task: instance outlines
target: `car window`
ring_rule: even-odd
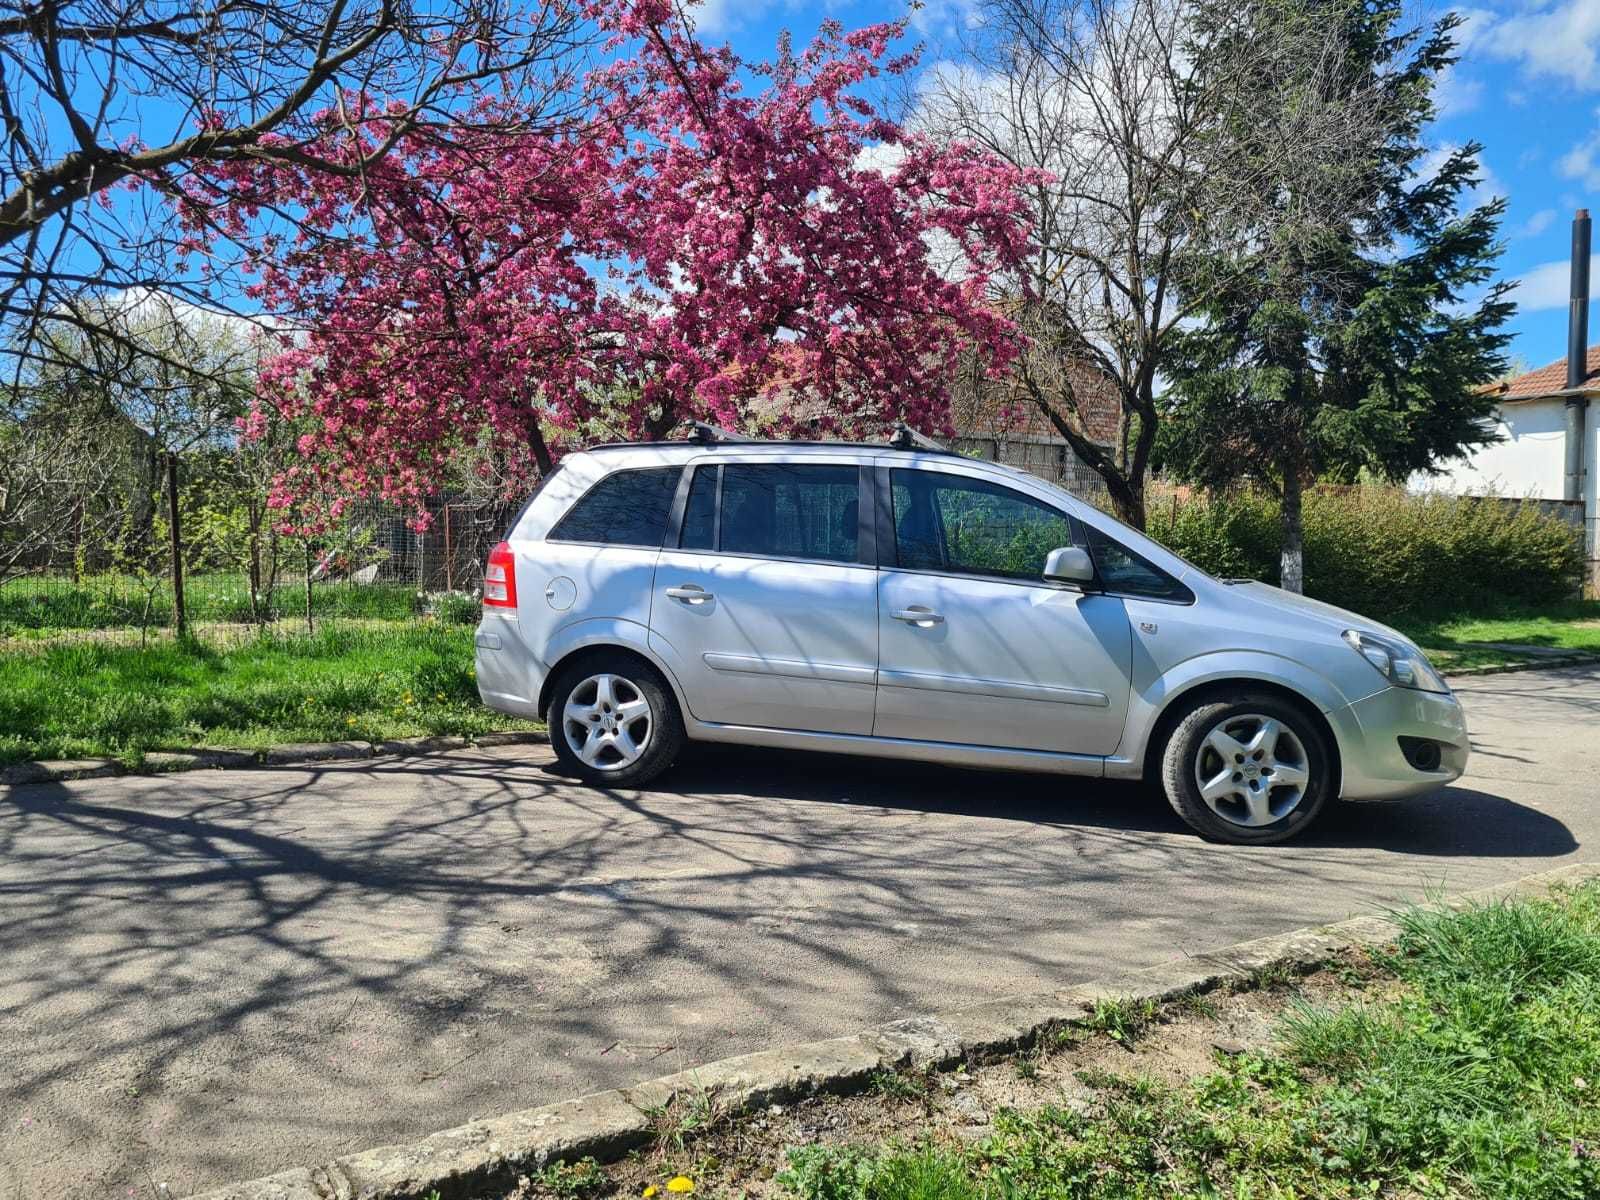
[[[1126,595],[1189,602],[1194,597],[1188,588],[1170,575],[1098,529],[1085,525],[1088,547],[1095,562],[1101,586],[1107,591]]]
[[[680,549],[715,550],[718,466],[702,466],[696,468],[686,505],[679,543]]]
[[[1039,580],[1049,551],[1074,544],[1070,520],[1064,512],[1017,491],[982,480],[936,472],[895,469],[891,473],[891,493],[895,524],[897,561],[900,567]]]
[[[858,560],[858,469],[852,465],[808,464],[729,464],[722,466],[720,537],[720,551],[780,558],[799,558],[849,562]]]
[[[574,505],[548,535],[548,540],[659,548],[664,540],[673,498],[681,472],[680,467],[620,470],[597,483]]]

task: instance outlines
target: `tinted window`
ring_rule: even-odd
[[[986,481],[926,471],[893,470],[891,477],[898,564],[905,568],[1040,579],[1049,551],[1074,544],[1069,519],[1061,511],[1023,494]]]
[[[1128,595],[1188,602],[1194,598],[1188,588],[1144,558],[1097,529],[1085,525],[1088,548],[1094,558],[1101,585],[1108,591]]]
[[[660,548],[664,538],[672,502],[681,471],[674,467],[619,471],[599,482],[582,497],[548,535],[550,540],[587,542],[653,548]]]
[[[729,464],[722,467],[720,550],[727,552],[782,558],[804,558],[848,562],[858,561],[858,470],[854,465]]]
[[[703,465],[695,470],[686,506],[679,544],[683,549],[709,550],[715,548],[715,532],[717,474],[719,467]]]

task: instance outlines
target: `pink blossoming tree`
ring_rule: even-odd
[[[886,24],[851,33],[829,25],[809,49],[760,66],[700,45],[665,0],[638,0],[596,13],[610,31],[609,62],[587,81],[593,109],[583,123],[550,133],[496,133],[516,121],[468,119],[456,131],[403,133],[390,153],[346,178],[276,160],[231,162],[194,177],[182,206],[192,255],[209,255],[219,238],[254,247],[252,295],[296,327],[266,371],[255,429],[274,416],[300,427],[300,463],[279,478],[275,503],[376,494],[418,506],[462,449],[491,449],[532,476],[589,435],[660,438],[687,417],[737,425],[758,409],[781,430],[880,432],[895,419],[932,431],[947,424],[947,384],[958,354],[976,344],[997,368],[1015,351],[1016,328],[986,300],[993,283],[1027,251],[1020,173],[971,145],[937,145],[886,120],[859,94],[869,82],[912,66],[888,55],[900,27]],[[320,159],[351,159],[395,136],[381,101],[351,96],[315,151]],[[280,240],[259,235],[262,213],[294,212],[294,235]]]

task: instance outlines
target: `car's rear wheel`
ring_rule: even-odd
[[[563,765],[588,782],[605,786],[639,785],[653,779],[670,766],[684,743],[683,723],[674,696],[661,673],[642,659],[622,651],[589,654],[563,671],[551,693],[547,716],[552,746]]]
[[[1174,726],[1161,756],[1163,789],[1177,814],[1207,839],[1235,844],[1269,844],[1284,841],[1302,832],[1324,808],[1332,790],[1332,755],[1323,731],[1302,709],[1276,695],[1240,691],[1197,702]]]

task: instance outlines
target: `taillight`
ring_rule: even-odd
[[[502,541],[492,549],[485,571],[483,590],[483,607],[488,608],[500,608],[517,609],[517,597],[514,556],[508,543]]]

